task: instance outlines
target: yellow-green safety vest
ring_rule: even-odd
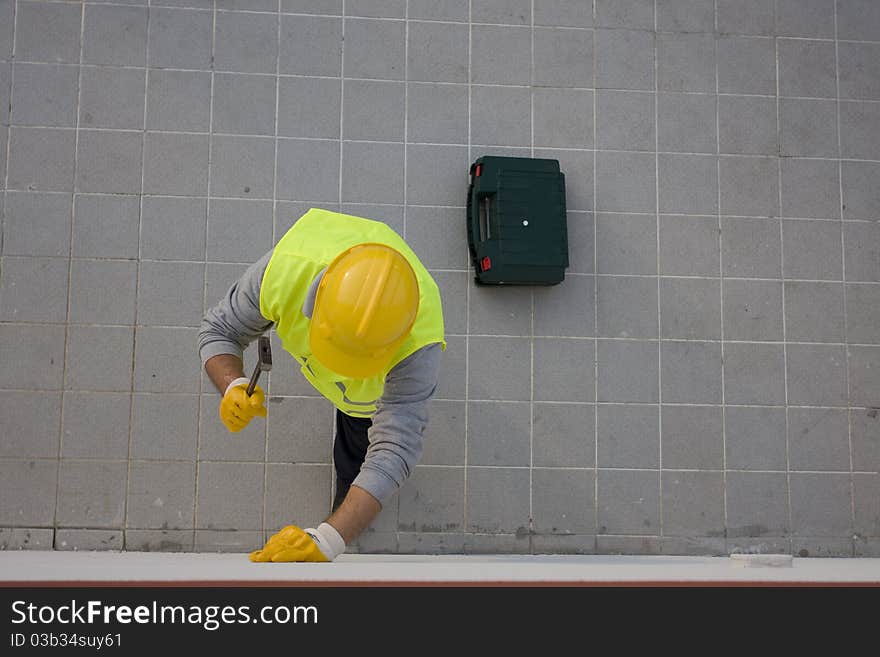
[[[276,245],[263,277],[260,292],[260,308],[262,316],[273,322],[284,349],[297,360],[306,379],[341,411],[351,416],[371,418],[383,393],[386,374],[403,359],[428,344],[439,343],[445,350],[444,329],[440,295],[437,285],[424,266],[400,236],[384,223],[344,214],[312,208],[295,223]],[[318,274],[330,264],[340,253],[357,244],[368,242],[387,244],[401,253],[413,268],[419,284],[420,297],[418,313],[411,332],[391,361],[381,373],[366,379],[353,379],[336,374],[325,367],[311,354],[309,343],[310,319],[301,312],[308,290]]]

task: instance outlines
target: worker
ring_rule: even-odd
[[[206,312],[199,331],[199,352],[205,371],[222,396],[219,406],[220,419],[230,432],[238,432],[256,417],[266,417],[265,394],[258,385],[248,397],[242,358],[243,349],[273,326],[285,351],[296,359],[305,378],[337,408],[333,452],[336,479],[331,514],[314,529],[288,525],[270,537],[262,549],[250,553],[251,561],[332,561],[370,524],[420,460],[429,404],[436,390],[441,352],[446,348],[439,290],[433,278],[401,237],[383,222],[312,208],[260,259],[249,267],[217,304]]]

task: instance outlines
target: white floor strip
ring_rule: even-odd
[[[252,564],[245,554],[20,551],[0,553],[0,584],[9,585],[45,582],[190,582],[336,582],[359,583],[382,582],[433,582],[456,583],[505,582],[608,583],[675,582],[864,583],[880,585],[880,558],[783,558],[779,555],[756,555],[752,557],[610,556],[534,556],[486,555],[473,556],[343,555],[332,564]]]

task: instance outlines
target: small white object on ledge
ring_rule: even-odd
[[[730,555],[731,564],[740,567],[767,567],[776,568],[793,567],[793,557],[789,554],[750,554],[740,553]]]

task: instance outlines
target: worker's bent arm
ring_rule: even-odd
[[[370,443],[365,461],[342,503],[327,520],[342,536],[347,545],[369,526],[381,510],[382,506],[409,476],[422,454],[422,437],[427,421],[428,405],[436,389],[439,366],[440,344],[431,344],[419,350],[393,368],[386,378],[384,393],[368,433]]]
[[[423,449],[423,436],[428,420],[428,407],[437,387],[441,348],[440,344],[435,343],[425,346],[402,361],[391,370],[386,377],[384,393],[378,404],[368,432],[369,444],[363,465],[353,483],[368,492],[383,504],[394,494],[409,476],[421,457]]]
[[[229,370],[237,370],[236,374],[226,382],[243,375],[242,354],[247,345],[271,328],[272,323],[262,316],[259,305],[262,278],[271,255],[271,251],[248,268],[217,303],[207,311],[202,320],[198,336],[199,353],[207,374],[221,393],[227,388],[220,386]],[[219,358],[226,355],[233,358]]]
[[[224,393],[231,382],[236,379],[244,376],[243,363],[241,358],[232,354],[219,354],[208,359],[205,363],[205,369],[206,373],[217,389],[222,394]]]

